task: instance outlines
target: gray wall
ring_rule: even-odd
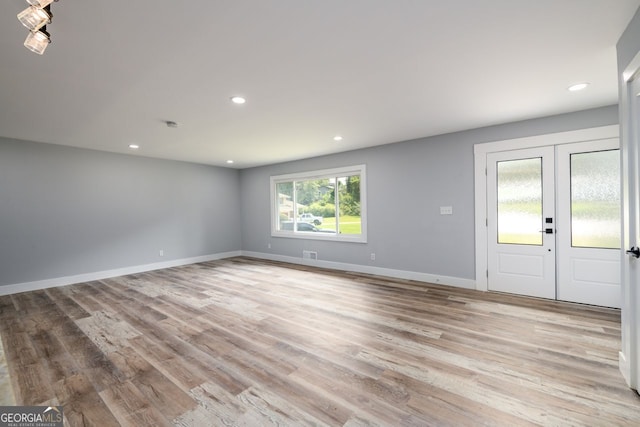
[[[473,130],[282,164],[242,170],[240,175],[242,208],[242,250],[301,258],[303,249],[317,251],[320,260],[385,268],[475,280],[473,144],[614,124],[618,124],[617,105],[580,112]],[[269,176],[274,175],[345,166],[355,164],[367,164],[368,230],[368,244],[363,244],[280,238],[273,238],[270,234]],[[440,216],[439,206],[453,206],[453,216]],[[370,261],[370,252],[376,252],[376,261]]]
[[[48,279],[240,250],[239,191],[239,174],[237,170],[109,153],[0,138],[0,286]],[[159,256],[159,249],[164,249],[164,257]]]
[[[620,75],[630,63],[638,52],[640,51],[640,9],[638,9],[622,35],[616,47],[617,48],[618,70]]]
[[[474,280],[473,144],[613,124],[617,124],[617,105],[603,108],[376,147],[328,156],[239,171],[223,168],[109,153],[0,138],[0,286],[30,282],[240,250],[301,258],[302,249],[317,251],[320,260],[371,266]],[[274,175],[358,164],[367,164],[368,192],[368,244],[274,238],[270,234],[269,176]],[[453,206],[454,216],[439,216],[439,206]],[[376,262],[368,259],[371,252],[376,252]],[[159,249],[164,249],[165,257],[158,256]]]

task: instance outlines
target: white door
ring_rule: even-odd
[[[632,373],[634,377],[634,388],[640,391],[640,312],[640,270],[640,197],[639,193],[640,189],[640,74],[636,73],[636,77],[632,85],[632,89],[633,97],[631,101],[633,106],[632,113],[632,119],[634,135],[633,166],[634,170],[633,185],[632,187],[634,191],[629,195],[630,207],[630,219],[633,223],[633,228],[634,234],[632,239],[633,247],[625,251],[628,255],[627,260],[628,275],[630,276],[629,305],[632,309],[634,314],[634,322],[630,333],[633,337],[632,341],[635,347]]]
[[[622,259],[622,295],[623,300],[622,315],[622,348],[620,354],[620,369],[628,384],[633,389],[640,390],[640,259],[638,259],[640,242],[640,90],[640,68],[634,73],[635,79],[627,80],[625,86],[626,92],[623,97],[622,109],[623,115],[623,199],[623,243],[627,254]]]
[[[489,290],[554,299],[556,295],[554,215],[555,217],[554,174],[554,147],[540,147],[527,149],[507,151],[487,154],[487,170],[488,286]]]
[[[618,138],[491,153],[487,154],[487,214],[488,246],[487,251],[488,273],[487,285],[489,290],[611,307],[620,307],[620,159]]]
[[[635,143],[634,156],[634,192],[630,194],[630,200],[633,201],[632,216],[634,224],[635,235],[633,239],[635,243],[627,252],[628,258],[629,273],[632,277],[630,284],[633,288],[631,294],[632,299],[631,304],[634,309],[635,317],[635,329],[631,332],[634,336],[635,346],[635,366],[633,371],[635,378],[635,390],[640,389],[640,313],[637,312],[640,307],[640,261],[637,259],[640,258],[640,215],[640,197],[638,192],[640,191],[640,75],[636,73],[636,78],[632,85],[633,95],[633,118]]]
[[[588,304],[619,308],[621,304],[620,267],[621,230],[620,163],[619,139],[614,139],[559,145],[556,150],[557,194],[556,202],[557,212],[557,299]]]

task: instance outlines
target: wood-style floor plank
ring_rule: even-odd
[[[182,426],[432,426],[640,426],[640,396],[626,387],[617,367],[620,343],[620,311],[610,309],[466,290],[411,281],[244,258],[233,258],[56,288],[0,297],[0,331],[7,368],[17,405],[63,404],[66,426]]]

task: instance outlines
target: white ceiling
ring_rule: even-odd
[[[160,0],[62,0],[53,4],[52,43],[42,57],[21,46],[27,33],[15,16],[28,5],[24,0],[0,1],[0,136],[131,154],[128,145],[135,142],[142,147],[133,154],[224,166],[230,158],[238,168],[274,163],[617,103],[615,43],[640,5],[640,0],[192,0],[187,2]],[[565,90],[571,83],[590,81],[588,90],[573,94]],[[239,107],[228,100],[234,95],[245,95],[247,103]],[[167,128],[165,120],[178,121],[179,128]],[[339,143],[332,139],[338,134],[345,138]]]

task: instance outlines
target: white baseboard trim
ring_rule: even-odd
[[[632,384],[631,372],[631,368],[630,364],[622,351],[619,351],[619,369],[627,385],[631,388],[636,389],[636,385]]]
[[[318,260],[310,260],[294,257],[255,252],[247,251],[242,251],[242,255],[256,258],[324,268],[353,272],[370,274],[395,278],[425,282],[450,286],[459,288],[472,289],[476,289],[476,284],[475,280],[416,272],[361,265]]]
[[[163,262],[141,265],[76,275],[23,283],[0,286],[0,296],[69,285],[127,275],[197,263],[218,260],[232,257],[241,256],[241,251],[233,251],[231,252],[221,253],[182,259],[171,260]]]
[[[630,367],[624,354],[622,351],[619,351],[619,369],[628,386],[630,386]]]

